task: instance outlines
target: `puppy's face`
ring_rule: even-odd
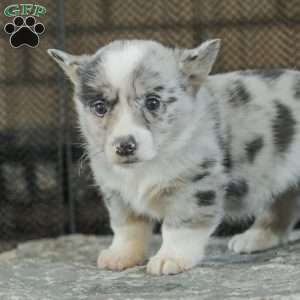
[[[219,47],[219,40],[214,40],[205,43],[196,49],[188,50],[176,50],[167,48],[158,43],[150,41],[116,41],[101,49],[91,56],[82,56],[76,57],[57,50],[48,50],[49,54],[59,63],[69,76],[75,85],[75,99],[81,128],[89,144],[90,154],[103,155],[112,164],[122,166],[133,166],[139,163],[152,160],[176,146],[178,134],[184,131],[195,100],[196,93],[202,83],[206,78],[216,57]]]

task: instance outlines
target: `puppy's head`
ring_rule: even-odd
[[[177,140],[184,131],[187,125],[197,92],[207,77],[217,56],[220,44],[219,40],[208,41],[193,50],[167,48],[156,42],[132,40],[133,41],[116,41],[100,49],[93,55],[74,56],[58,50],[51,49],[47,51],[63,69],[75,85],[75,100],[81,128],[88,141],[91,151],[95,153],[102,153],[110,163],[122,166],[135,165],[135,163],[149,161],[178,144]]]

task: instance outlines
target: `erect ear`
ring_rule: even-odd
[[[81,64],[88,60],[89,56],[88,55],[84,55],[78,56],[69,54],[63,51],[55,49],[48,49],[47,51],[48,53],[58,64],[65,72],[74,84],[75,83],[76,83],[78,79],[78,69]]]
[[[220,48],[221,40],[219,39],[215,39],[213,40],[209,40],[203,43],[199,47],[192,49],[186,49],[181,51],[179,55],[179,67],[182,73],[187,76],[189,81],[193,87],[196,93],[199,88],[202,82],[206,79],[212,68],[215,61]]]

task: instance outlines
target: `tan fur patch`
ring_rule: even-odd
[[[179,178],[175,180],[168,186],[163,186],[155,185],[150,187],[145,194],[145,196],[147,200],[149,208],[159,214],[164,214],[167,203],[167,199],[177,192],[183,184],[183,181]]]

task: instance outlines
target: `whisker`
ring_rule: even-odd
[[[102,151],[98,149],[96,150],[95,148],[95,151],[91,151],[85,150],[81,157],[80,156],[79,163],[79,175],[81,175],[81,171],[82,171],[84,167],[86,162],[90,160],[90,159],[98,156],[104,153]]]

